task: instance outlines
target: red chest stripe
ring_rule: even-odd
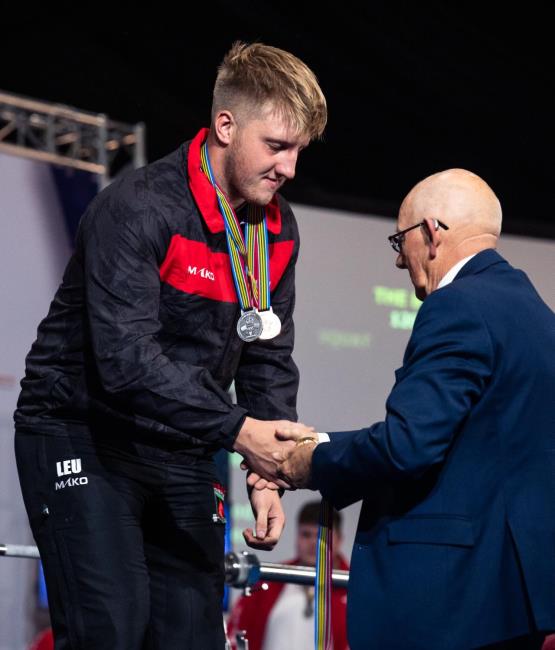
[[[185,293],[202,296],[216,301],[236,303],[237,299],[228,253],[212,252],[205,243],[187,239],[180,235],[173,235],[167,254],[160,268],[160,277],[162,281]],[[291,258],[294,241],[283,241],[269,245],[270,261],[271,293],[278,284]]]

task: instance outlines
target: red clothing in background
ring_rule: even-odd
[[[260,590],[255,591],[249,596],[241,596],[234,605],[227,623],[228,636],[234,650],[236,649],[236,632],[242,630],[246,630],[249,644],[249,650],[262,650],[267,624],[271,612],[286,584],[267,581],[268,590],[264,591]],[[334,644],[334,650],[348,650],[346,627],[346,616],[347,592],[346,588],[334,588],[332,592],[331,611],[331,621]],[[347,571],[350,567],[344,559],[340,557],[338,569]],[[285,564],[300,565],[299,560],[287,561]],[[261,583],[266,581],[260,581],[252,589],[259,587]]]

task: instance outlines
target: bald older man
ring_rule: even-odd
[[[545,632],[555,629],[555,317],[522,271],[514,269],[494,250],[501,230],[501,206],[485,181],[465,170],[449,170],[424,179],[412,189],[400,207],[397,233],[388,238],[398,255],[396,265],[408,271],[417,296],[424,301],[387,403],[385,420],[361,430],[329,433],[330,442],[298,445],[281,466],[283,477],[293,486],[317,489],[338,507],[364,499],[352,559],[348,601],[349,644],[352,650],[468,650],[475,648],[540,648]],[[295,438],[295,431],[282,431],[283,437]]]

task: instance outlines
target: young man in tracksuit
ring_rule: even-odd
[[[222,494],[212,456],[221,448],[240,452],[251,471],[250,494],[257,529],[244,531],[247,542],[256,548],[272,548],[284,525],[274,453],[280,444],[274,435],[279,419],[295,420],[298,371],[291,357],[293,346],[294,268],[300,243],[293,213],[276,191],[294,175],[299,152],[323,132],[326,120],[326,102],[312,72],[292,54],[264,45],[235,43],[224,59],[215,83],[211,125],[173,153],[114,182],[94,199],[81,221],[75,251],[29,355],[16,414],[16,456],[24,500],[45,571],[56,648],[220,650],[224,644],[222,617],[224,520],[222,516]],[[234,380],[238,403],[232,403],[228,390]]]

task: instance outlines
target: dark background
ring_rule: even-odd
[[[480,174],[492,187],[504,205],[504,232],[555,238],[551,203],[555,170],[552,127],[554,115],[553,82],[554,62],[552,21],[547,10],[522,2],[513,9],[502,3],[450,3],[435,1],[420,3],[268,3],[214,1],[202,3],[132,5],[116,13],[88,3],[74,10],[3,3],[2,15],[0,90],[105,113],[117,121],[146,123],[148,160],[163,156],[209,123],[211,92],[218,64],[235,39],[257,40],[292,51],[316,72],[328,101],[329,121],[323,142],[314,144],[302,155],[295,180],[284,187],[284,196],[296,202],[395,217],[400,202],[413,185],[428,174],[451,167],[463,167]]]

